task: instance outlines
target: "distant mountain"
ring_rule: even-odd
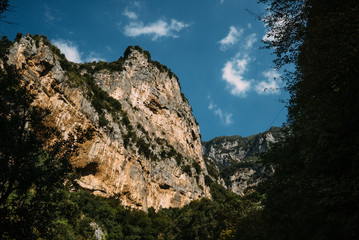
[[[207,142],[202,142],[203,151],[204,157],[208,167],[208,171],[217,182],[232,191],[240,195],[244,194],[246,190],[251,187],[257,185],[264,170],[265,170],[258,162],[258,154],[261,153],[279,138],[281,134],[281,127],[272,127],[267,131],[246,137],[236,136],[227,136],[217,137]]]

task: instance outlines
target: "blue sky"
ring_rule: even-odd
[[[217,136],[230,135],[248,136],[267,130],[271,125],[280,126],[285,122],[287,113],[281,100],[288,100],[288,95],[283,89],[280,72],[275,71],[273,67],[271,51],[259,49],[266,34],[265,26],[248,12],[261,13],[266,8],[252,0],[129,0],[51,0],[45,1],[9,0],[13,7],[11,11],[7,12],[5,20],[18,23],[14,25],[0,23],[0,34],[14,39],[17,32],[45,35],[73,62],[112,61],[117,60],[129,45],[138,45],[150,52],[153,60],[157,60],[171,69],[179,78],[184,93],[192,106],[194,114],[200,125],[202,140],[207,141]]]

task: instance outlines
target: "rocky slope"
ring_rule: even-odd
[[[51,45],[45,37],[27,35],[16,40],[7,53],[0,61],[1,69],[13,65],[20,72],[27,87],[36,97],[34,104],[50,111],[45,123],[60,130],[65,138],[72,134],[76,134],[76,129],[93,129],[94,137],[80,145],[78,156],[70,160],[79,173],[78,184],[82,187],[104,196],[119,196],[123,205],[145,210],[152,206],[156,209],[171,207],[181,207],[193,200],[210,196],[209,190],[203,179],[207,171],[202,155],[201,139],[198,124],[193,116],[191,107],[181,91],[177,77],[163,65],[151,60],[149,53],[138,47],[129,47],[119,60],[111,63],[75,64],[67,61],[57,48]]]
[[[209,171],[217,181],[220,184],[232,191],[238,194],[243,195],[247,189],[258,184],[261,175],[264,170],[258,163],[258,159],[256,155],[262,152],[279,137],[281,128],[277,127],[274,127],[262,133],[246,137],[236,136],[229,136],[217,137],[207,142],[203,142],[203,148],[204,156],[209,166],[214,166],[215,170]]]

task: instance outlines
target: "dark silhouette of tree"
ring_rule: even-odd
[[[9,5],[8,0],[0,0],[0,16],[1,18],[3,14],[7,9],[8,11]]]
[[[56,233],[56,220],[61,214],[61,203],[66,197],[66,189],[71,186],[72,169],[69,162],[70,157],[76,152],[78,142],[90,137],[85,131],[78,130],[78,137],[70,136],[64,141],[59,132],[43,124],[49,111],[37,107],[32,104],[34,97],[27,90],[21,75],[17,71],[14,66],[9,66],[4,62],[4,69],[0,69],[0,200],[0,239],[32,239],[41,238],[52,239]]]
[[[358,79],[359,23],[359,2],[352,0],[343,1],[305,0],[290,1],[286,0],[260,0],[268,4],[269,15],[263,19],[267,22],[274,39],[267,42],[277,56],[275,63],[278,68],[294,63],[295,70],[286,75],[285,80],[291,97],[288,103],[288,127],[285,139],[277,144],[263,157],[267,164],[275,170],[274,174],[268,178],[261,187],[261,191],[266,194],[264,214],[267,229],[265,239],[359,239],[359,233],[359,158],[358,154],[359,144],[359,118],[357,113],[359,109]]]
[[[5,11],[9,10],[10,6],[9,1],[7,0],[0,0],[0,22],[9,23],[7,24],[12,24],[12,22],[10,22],[3,20],[6,16],[4,14]]]

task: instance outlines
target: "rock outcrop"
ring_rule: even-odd
[[[57,48],[51,45],[45,37],[27,35],[14,42],[4,59],[0,60],[0,65],[14,65],[21,74],[27,87],[36,97],[34,104],[50,111],[45,124],[57,128],[65,137],[76,133],[76,129],[93,129],[94,136],[80,145],[78,156],[71,159],[71,163],[81,174],[77,182],[82,187],[104,196],[118,196],[124,206],[146,210],[150,207],[157,209],[171,207],[181,207],[193,200],[211,196],[204,182],[204,176],[207,172],[202,155],[201,137],[198,124],[193,116],[191,107],[181,91],[177,77],[163,65],[151,60],[150,55],[139,47],[129,47],[119,60],[111,63],[76,64],[67,61]]]
[[[217,182],[232,191],[238,194],[243,195],[247,189],[256,185],[257,185],[264,170],[258,163],[258,159],[256,155],[262,152],[281,135],[281,128],[277,127],[272,127],[269,131],[246,137],[236,136],[229,136],[217,137],[207,142],[203,142],[203,148],[204,156],[207,160],[208,163],[215,167],[219,174]]]

